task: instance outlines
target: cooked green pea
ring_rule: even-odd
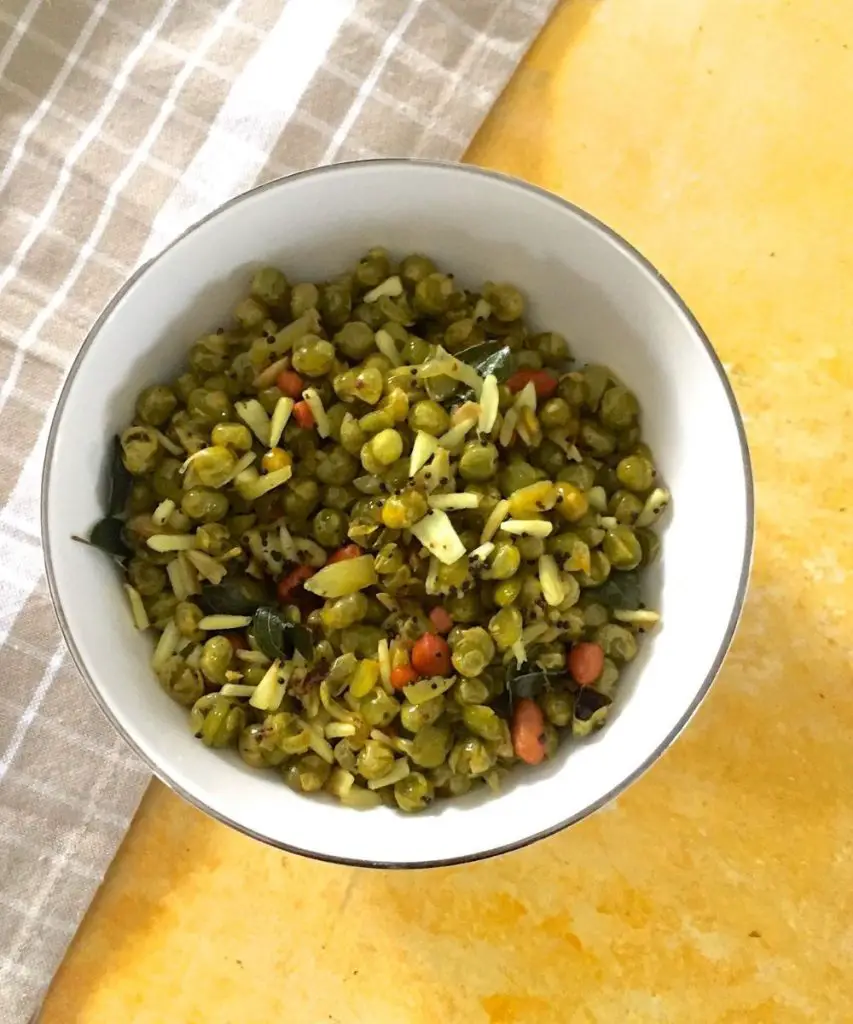
[[[521,563],[521,554],[517,545],[509,541],[500,540],[496,542],[495,549],[492,555],[489,569],[491,578],[498,580],[509,580],[518,570]]]
[[[300,479],[291,481],[284,495],[283,503],[285,516],[297,521],[306,520],[312,513],[319,502],[320,490],[316,481],[312,479]]]
[[[152,597],[160,592],[165,588],[167,580],[166,574],[162,567],[141,558],[133,558],[128,565],[128,577],[132,586],[144,597]]]
[[[204,695],[204,683],[200,674],[189,668],[181,657],[173,656],[157,672],[158,681],[169,696],[175,701],[185,707],[190,708]]]
[[[452,735],[450,729],[444,726],[429,724],[417,731],[408,751],[412,762],[422,768],[436,768],[446,760],[452,744]]]
[[[199,452],[193,462],[193,468],[198,479],[202,484],[208,487],[218,488],[226,483],[233,471],[236,459],[230,449],[214,445]]]
[[[265,267],[256,271],[251,283],[251,294],[269,307],[284,307],[290,302],[290,287],[286,277],[279,269],[272,267]]]
[[[427,807],[433,798],[433,788],[431,783],[422,773],[410,771],[409,775],[394,784],[394,798],[400,810],[410,813],[420,811]]]
[[[191,489],[184,494],[181,503],[181,507],[184,513],[192,519],[208,523],[218,522],[226,516],[229,508],[228,499],[218,491],[207,488],[198,487]]]
[[[491,479],[496,473],[499,458],[496,446],[488,442],[470,441],[465,444],[459,462],[459,472],[463,479],[467,481],[481,482]]]
[[[463,630],[453,646],[452,661],[454,668],[462,675],[469,677],[479,676],[495,655],[495,646],[493,641],[486,630],[480,627]]]
[[[590,567],[588,572],[578,572],[577,578],[582,587],[594,587],[598,586],[606,580],[610,574],[611,565],[609,560],[603,551],[594,550],[590,552]]]
[[[485,282],[482,292],[483,297],[491,306],[493,315],[498,321],[507,322],[518,320],[524,313],[525,302],[521,292],[512,284]]]
[[[320,293],[316,285],[312,283],[300,283],[293,286],[291,294],[290,304],[291,314],[295,321],[319,305]]]
[[[211,441],[214,446],[227,447],[241,453],[251,450],[253,442],[251,433],[245,425],[233,422],[217,422],[211,432]]]
[[[455,622],[467,624],[476,622],[481,619],[482,609],[481,599],[478,594],[473,591],[469,591],[461,595],[451,595],[445,602],[446,609]]]
[[[604,392],[600,402],[599,417],[604,425],[614,430],[623,430],[632,426],[639,413],[639,407],[636,397],[628,389],[621,385],[615,385]]]
[[[627,490],[619,489],[612,494],[608,502],[608,513],[617,519],[619,523],[629,525],[633,524],[643,508],[643,501],[634,494]]]
[[[574,484],[580,491],[588,491],[595,483],[595,470],[592,466],[585,463],[579,463],[573,462],[566,465],[557,475],[558,482],[565,482]]]
[[[247,330],[261,326],[268,319],[269,311],[265,304],[256,298],[249,296],[238,303],[234,310],[234,315],[241,327]]]
[[[316,472],[317,479],[324,484],[336,484],[345,486],[352,482],[359,473],[359,462],[341,446],[333,446],[318,462]]]
[[[338,548],[343,544],[347,534],[348,519],[343,513],[326,507],[317,513],[312,522],[312,533],[316,541],[324,547],[329,548]]]
[[[497,758],[496,754],[481,738],[471,736],[456,743],[451,751],[448,760],[449,766],[456,774],[476,776],[484,774],[494,766]]]
[[[335,343],[339,350],[350,359],[357,360],[362,360],[376,349],[375,334],[369,325],[359,321],[349,321],[334,336]]]
[[[450,305],[456,288],[451,277],[440,273],[430,273],[418,281],[415,286],[414,299],[415,309],[420,313],[428,315],[438,315],[445,311]]]
[[[138,476],[152,472],[162,456],[162,451],[157,437],[153,430],[147,427],[131,427],[123,432],[120,439],[122,454],[122,460],[126,469],[132,474]]]
[[[630,526],[620,525],[606,531],[602,546],[603,551],[614,568],[626,570],[634,569],[639,565],[642,558],[642,549],[640,543]]]
[[[368,781],[378,779],[387,774],[394,765],[394,753],[387,745],[375,740],[368,740],[362,749],[358,752],[356,763],[357,771]]]
[[[399,713],[400,705],[397,700],[380,689],[376,688],[359,704],[360,712],[366,722],[371,726],[381,728],[388,726]]]
[[[498,478],[500,487],[504,497],[508,498],[517,491],[542,479],[544,474],[524,460],[517,458],[511,458],[507,465],[499,474]]]
[[[637,654],[637,644],[633,633],[628,629],[614,623],[606,623],[595,630],[594,639],[601,647],[606,656],[618,662],[626,662],[632,660]]]
[[[173,391],[165,385],[155,385],[145,389],[140,393],[136,406],[138,416],[145,423],[152,426],[159,427],[167,421],[177,407],[177,399]]]
[[[431,400],[423,400],[416,403],[412,408],[408,417],[409,426],[416,431],[423,431],[434,436],[438,436],[446,432],[450,425],[450,419],[449,415],[438,402]]]
[[[559,397],[554,397],[545,402],[537,412],[542,427],[546,430],[556,430],[567,427],[574,420],[572,409],[565,400]]]
[[[205,377],[226,369],[228,358],[228,340],[224,334],[211,334],[200,338],[192,347],[189,354],[189,362],[190,368],[194,374]]]
[[[660,551],[660,537],[650,529],[642,528],[636,528],[635,534],[640,544],[642,551],[642,562],[643,566],[652,564],[658,558]]]
[[[321,377],[332,369],[335,357],[335,350],[333,344],[314,335],[305,335],[299,342],[293,352],[292,361],[294,369],[301,374],[310,377]]]
[[[503,608],[508,606],[518,599],[522,585],[522,581],[520,577],[516,576],[498,583],[493,590],[493,600],[497,606]]]
[[[229,529],[224,523],[206,523],[198,527],[195,534],[198,547],[202,551],[215,557],[224,554],[231,546]]]
[[[230,643],[225,636],[216,635],[208,639],[202,651],[200,666],[202,672],[209,681],[217,685],[222,685],[226,682],[225,673],[231,661],[233,650]]]
[[[421,729],[436,722],[444,712],[446,704],[444,696],[440,694],[416,705],[405,702],[400,706],[400,720],[402,727],[415,734]]]
[[[616,468],[616,477],[619,483],[628,490],[638,493],[643,493],[649,490],[654,482],[655,473],[653,465],[645,456],[634,454],[622,458]]]
[[[508,650],[521,639],[523,624],[522,614],[516,606],[510,605],[503,608],[490,619],[488,629],[499,651],[504,651]]]
[[[347,282],[330,282],[322,288],[319,303],[319,309],[323,319],[328,326],[335,328],[342,326],[349,318],[352,308],[352,292]]]
[[[222,390],[208,390],[204,388],[196,388],[190,395],[188,401],[188,410],[191,416],[200,422],[209,424],[224,423],[233,415],[233,409],[231,401],[227,393]]]
[[[400,265],[400,276],[404,283],[413,287],[430,275],[435,273],[437,269],[433,261],[428,257],[417,254],[412,254],[404,258]]]
[[[561,367],[570,357],[570,350],[566,338],[558,332],[543,332],[533,336],[530,340],[530,347],[539,352],[545,365],[551,367]]]
[[[611,454],[615,451],[616,439],[613,432],[591,420],[583,420],[580,425],[579,438],[579,444],[594,456],[603,456]]]

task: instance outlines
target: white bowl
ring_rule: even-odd
[[[48,578],[61,626],[75,661],[101,708],[141,758],[174,790],[218,819],[278,847],[344,863],[412,867],[469,861],[517,848],[580,820],[620,792],[666,750],[708,691],[734,633],[747,585],[753,538],[753,496],[747,444],[734,397],[711,345],[681,300],[640,254],[590,215],[534,186],[470,167],[387,160],[326,167],[263,185],[224,204],[137,271],[98,319],[71,368],[52,424],[43,480],[42,527]],[[186,711],[169,700],[152,675],[150,639],[134,632],[115,570],[106,558],[71,540],[101,516],[109,439],[127,422],[139,389],[176,374],[194,337],[218,324],[244,292],[249,272],[260,263],[280,264],[293,278],[318,280],[347,268],[373,243],[397,252],[424,251],[472,286],[486,279],[513,281],[527,294],[534,324],[566,333],[578,358],[609,364],[637,393],[644,411],[643,430],[674,497],[673,514],[664,531],[662,561],[647,574],[650,599],[663,612],[663,623],[626,675],[611,718],[603,730],[585,742],[564,744],[556,760],[540,769],[518,769],[504,793],[444,802],[421,816],[406,816],[385,808],[356,813],[333,802],[293,794],[275,773],[253,771],[232,754],[211,752],[190,735]]]

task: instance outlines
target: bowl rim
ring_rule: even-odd
[[[555,835],[595,813],[626,790],[656,762],[682,732],[707,695],[731,646],[744,606],[754,554],[755,528],[754,483],[749,449],[743,420],[732,388],[721,361],[703,328],[680,295],[649,259],[612,228],[578,205],[547,189],[503,172],[461,163],[393,157],[355,160],[305,169],[266,181],[226,200],[186,228],[157,253],[134,270],[92,323],[69,369],[55,407],[46,444],[40,491],[40,524],[47,583],[54,610],[73,661],[101,712],[155,777],[197,809],[241,833],[283,851],[319,861],[353,867],[406,870],[453,866],[481,861],[518,850]],[[150,267],[186,237],[225,210],[257,194],[279,188],[296,179],[333,175],[359,166],[424,167],[450,174],[464,174],[497,181],[543,198],[569,212],[610,241],[645,272],[673,301],[705,348],[726,395],[738,435],[745,486],[745,527],[743,557],[735,600],[712,666],[685,712],[667,736],[637,768],[592,804],[547,828],[511,843],[463,856],[410,862],[382,861],[323,854],[268,837],[215,810],[185,790],[164,767],[142,750],[113,714],[86,665],[71,633],[57,590],[48,525],[47,506],[55,444],[66,401],[85,356],[117,304]]]

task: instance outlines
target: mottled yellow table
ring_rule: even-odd
[[[491,863],[415,875],[339,869],[284,855],[226,830],[154,785],[60,972],[45,1006],[46,1024],[236,1024],[286,1021],[290,1024],[590,1024],[594,1022],[837,1022],[853,1020],[853,813],[853,670],[850,657],[853,632],[853,167],[853,4],[848,0],[573,0],[559,10],[472,147],[470,160],[514,173],[569,197],[617,228],[659,266],[698,314],[726,364],[746,417],[757,477],[758,540],[752,586],[739,636],[711,696],[672,751],[612,807],[550,841]],[[697,589],[716,539],[696,553]],[[709,478],[708,502],[726,501]]]

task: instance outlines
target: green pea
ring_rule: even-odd
[[[317,462],[316,477],[321,483],[328,484],[334,483],[345,486],[353,481],[359,472],[359,463],[347,450],[340,446],[334,446]]]
[[[151,597],[161,592],[166,587],[167,577],[165,571],[161,567],[141,558],[133,558],[128,565],[128,577],[132,586],[144,597]]]
[[[450,307],[455,293],[455,287],[452,277],[439,273],[431,273],[419,280],[415,286],[414,299],[414,306],[419,313],[431,316],[439,315]]]
[[[356,761],[357,770],[367,781],[379,779],[390,771],[394,764],[394,753],[387,745],[375,740],[368,740],[358,754]]]
[[[545,402],[537,411],[540,423],[545,430],[554,430],[567,427],[573,420],[572,410],[566,401],[559,397],[554,397]]]
[[[446,330],[444,336],[444,347],[449,351],[454,353],[471,346],[481,343],[484,339],[483,329],[472,319],[468,317],[463,317],[450,325]]]
[[[464,775],[479,776],[490,770],[495,764],[497,757],[496,753],[479,737],[471,736],[456,743],[450,753],[448,763],[451,769],[457,774]]]
[[[408,751],[411,760],[420,767],[429,769],[438,767],[446,760],[452,744],[452,735],[450,729],[444,726],[429,724],[417,731]]]
[[[259,327],[269,318],[269,311],[266,305],[256,298],[249,296],[238,303],[234,310],[234,315],[241,327],[247,330]]]
[[[350,508],[359,497],[359,493],[353,488],[341,485],[331,484],[324,488],[322,496],[322,504],[328,508],[340,511],[345,511]]]
[[[486,630],[481,627],[476,627],[462,631],[453,647],[452,660],[454,668],[463,676],[470,677],[479,676],[488,665],[495,653],[495,644]]]
[[[616,439],[613,432],[591,420],[581,420],[578,440],[580,445],[593,455],[599,457],[611,454],[615,451]]]
[[[434,794],[432,784],[422,773],[410,771],[409,775],[394,784],[394,798],[400,810],[411,813],[425,809],[433,799]]]
[[[293,352],[292,361],[294,369],[301,374],[310,377],[321,377],[332,369],[335,357],[335,350],[333,344],[314,335],[307,335],[302,338]]]
[[[499,473],[498,480],[503,496],[508,498],[517,491],[533,484],[544,478],[544,474],[524,460],[516,458],[511,458],[504,469]]]
[[[294,320],[299,319],[312,309],[316,309],[319,305],[320,293],[316,285],[312,283],[300,283],[293,286],[291,294],[290,304],[291,314]]]
[[[491,692],[489,687],[482,677],[461,678],[453,689],[453,697],[457,704],[463,707],[470,705],[479,705],[490,699]]]
[[[635,569],[639,564],[642,558],[642,549],[639,541],[630,526],[620,525],[606,531],[602,546],[603,551],[614,568],[625,570]]]
[[[492,309],[492,315],[500,321],[505,322],[518,320],[523,314],[525,306],[524,298],[519,290],[511,284],[486,282],[483,287],[482,296],[490,305]]]
[[[316,541],[324,547],[334,549],[338,548],[343,544],[347,534],[348,518],[342,513],[332,509],[326,508],[320,510],[313,519],[312,526],[312,533]]]
[[[137,399],[136,408],[139,418],[146,424],[157,427],[165,423],[176,409],[178,400],[173,391],[165,385],[154,385],[143,390]]]
[[[597,550],[590,551],[590,568],[588,572],[578,572],[577,579],[582,587],[594,587],[598,586],[606,580],[610,574],[611,564],[604,552]]]
[[[382,396],[383,390],[383,374],[377,367],[365,365],[362,369],[349,371],[336,375],[333,380],[334,393],[344,402],[360,399],[371,405],[376,404]]]
[[[585,392],[584,401],[587,407],[593,411],[597,410],[602,397],[608,387],[614,382],[613,375],[606,367],[590,364],[583,369],[583,377],[585,385]]]
[[[265,267],[257,270],[252,279],[250,290],[252,295],[263,303],[270,307],[285,307],[290,301],[290,287],[286,277],[279,269],[272,267]]]
[[[213,684],[222,685],[226,682],[225,673],[231,661],[233,650],[230,643],[225,636],[216,635],[207,640],[202,651],[200,665],[201,670],[205,677]]]
[[[189,354],[189,365],[192,372],[199,376],[205,377],[223,370],[227,367],[229,351],[227,337],[223,334],[211,334],[200,338],[192,347]]]
[[[606,656],[618,662],[626,662],[632,660],[637,654],[637,644],[633,633],[628,629],[614,623],[602,624],[595,632],[594,640],[602,649]]]
[[[229,506],[228,499],[218,491],[202,487],[192,488],[183,495],[181,506],[184,513],[192,519],[208,523],[213,523],[222,520],[227,514]]]
[[[199,549],[215,557],[225,553],[231,546],[229,529],[224,523],[206,523],[198,527],[195,535]]]
[[[523,624],[522,614],[513,604],[503,608],[490,619],[488,627],[489,632],[499,651],[504,651],[508,650],[521,639]]]
[[[401,351],[401,357],[406,365],[417,365],[426,362],[430,355],[431,351],[431,347],[425,340],[410,333]]]
[[[181,635],[198,643],[205,635],[199,631],[198,626],[204,615],[201,609],[194,603],[190,601],[180,601],[176,607],[174,615],[175,622]]]
[[[346,628],[341,632],[340,645],[342,652],[355,654],[362,658],[377,658],[378,644],[383,639],[387,639],[385,631],[377,627],[364,624]],[[393,702],[397,707],[397,701]]]
[[[621,385],[615,385],[604,392],[600,402],[599,413],[600,420],[605,426],[615,430],[623,430],[631,426],[635,421],[639,413],[639,405],[635,396],[628,389]]]
[[[193,462],[193,468],[200,483],[208,487],[218,488],[224,485],[231,476],[236,462],[236,458],[230,449],[214,445],[199,452]]]
[[[204,683],[200,674],[189,668],[181,657],[173,656],[156,673],[160,684],[168,695],[179,704],[188,708],[192,707],[204,694]]]
[[[342,326],[349,318],[352,308],[352,296],[351,289],[347,282],[330,282],[323,287],[320,296],[319,307],[323,320],[329,327],[336,328]]]
[[[240,734],[238,741],[238,752],[245,763],[254,768],[273,767],[281,766],[286,760],[289,755],[269,743],[270,730],[266,723],[255,723],[244,728]],[[248,679],[248,672],[244,678]]]
[[[233,415],[233,409],[231,401],[227,393],[222,390],[208,390],[204,388],[197,388],[190,394],[187,405],[190,415],[199,422],[210,424],[225,422]]]
[[[189,372],[185,372],[178,377],[173,385],[174,391],[179,399],[185,403],[188,399],[190,393],[196,388],[201,386],[201,380],[194,374]]]
[[[505,723],[492,708],[482,705],[466,706],[463,710],[463,720],[467,728],[476,736],[490,742],[500,742],[504,735]]]
[[[430,258],[419,254],[412,254],[404,258],[400,265],[399,273],[403,283],[413,287],[430,275],[436,273],[437,267]]]
[[[539,352],[525,349],[521,349],[513,353],[511,362],[514,371],[525,369],[534,370],[542,370],[544,363],[543,358]]]
[[[507,580],[516,574],[521,564],[521,554],[517,545],[509,541],[497,541],[492,556],[490,567],[490,574],[493,579],[500,580]]]
[[[371,456],[382,466],[388,466],[400,458],[403,448],[403,442],[400,433],[394,429],[386,429],[381,431],[370,440],[365,447],[369,448]],[[364,459],[362,455],[362,464],[364,465]],[[365,465],[366,469],[370,472],[369,468]]]
[[[491,479],[496,473],[499,458],[496,446],[488,442],[470,441],[465,444],[459,462],[459,474],[467,481],[482,482]]]
[[[162,451],[157,436],[150,427],[135,426],[125,430],[120,437],[120,442],[122,453],[122,460],[126,469],[132,474],[138,476],[152,472],[162,456]]]
[[[574,707],[574,700],[572,694],[562,690],[553,689],[545,691],[540,701],[542,709],[548,721],[553,725],[564,729],[571,724]]]
[[[616,468],[616,477],[619,483],[628,490],[638,493],[644,493],[652,487],[655,475],[654,467],[650,460],[640,454],[632,454],[621,459]]]
[[[137,478],[132,481],[126,504],[126,512],[131,516],[152,511],[157,503],[155,493],[149,478]]]
[[[243,424],[232,422],[217,422],[211,432],[211,441],[214,446],[227,447],[237,452],[245,452],[251,450],[253,443],[252,436],[248,428]]]
[[[656,561],[659,556],[661,543],[658,535],[651,530],[646,528],[636,528],[635,534],[640,544],[642,552],[642,565],[649,565]]]
[[[381,247],[374,247],[369,250],[365,256],[360,259],[354,274],[356,283],[364,289],[372,289],[384,281],[391,275],[392,269],[388,251]]]
[[[446,432],[450,425],[450,417],[438,402],[431,400],[423,400],[415,403],[408,416],[408,423],[412,430],[425,432],[434,436],[438,436]]]
[[[493,598],[494,602],[498,607],[503,608],[510,605],[518,599],[522,585],[522,580],[518,576],[502,581],[495,586],[493,590]]]
[[[570,350],[566,338],[558,332],[543,332],[533,336],[530,340],[530,347],[539,352],[546,366],[553,367],[560,367],[570,359]]]
[[[347,323],[334,335],[335,346],[350,359],[361,361],[376,349],[375,334],[369,325],[359,321],[352,321]]]
[[[314,479],[300,479],[290,481],[283,498],[284,515],[292,520],[307,520],[318,505],[320,496],[320,487]]]
[[[399,713],[400,705],[397,700],[380,689],[374,688],[361,702],[359,709],[363,718],[370,726],[380,728],[387,727]]]
[[[643,501],[630,491],[621,489],[614,492],[608,500],[608,513],[615,518],[621,524],[632,525],[643,508]]]
[[[573,462],[568,464],[557,473],[557,482],[564,482],[573,484],[581,491],[587,491],[595,485],[595,470],[590,464]]]
[[[478,594],[472,590],[460,595],[453,595],[447,598],[445,603],[446,609],[455,622],[466,624],[476,622],[480,619],[482,608],[481,600]]]

